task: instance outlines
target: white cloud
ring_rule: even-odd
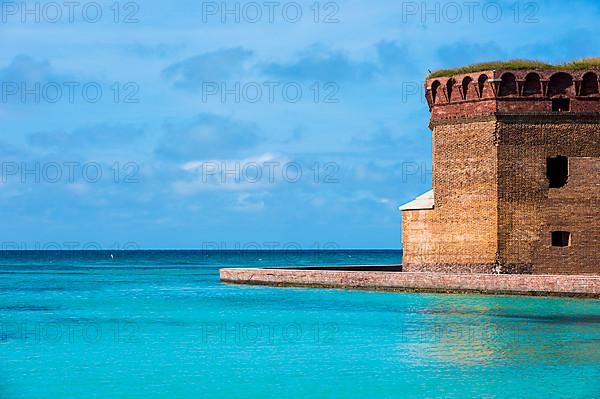
[[[220,159],[198,160],[187,162],[181,165],[180,169],[188,173],[188,179],[175,181],[172,186],[177,194],[188,195],[205,191],[254,191],[259,189],[263,190],[282,181],[282,166],[289,162],[287,158],[269,153],[259,154],[259,155],[243,159]]]
[[[266,195],[266,193],[251,194],[252,193],[243,193],[239,194],[236,200],[236,204],[232,208],[232,210],[240,212],[259,212],[265,209],[265,203],[264,198]]]

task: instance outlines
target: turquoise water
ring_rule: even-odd
[[[402,253],[391,251],[340,251],[329,253],[248,253],[161,252],[133,251],[111,253],[0,253],[0,398],[307,398],[459,398],[470,397],[495,398],[600,398],[600,301],[578,299],[355,292],[338,290],[290,289],[223,285],[218,282],[219,266],[257,266],[303,264],[399,263]]]

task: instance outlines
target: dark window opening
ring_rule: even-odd
[[[557,247],[565,247],[570,246],[571,242],[571,236],[570,232],[562,231],[553,231],[552,234],[552,246]]]
[[[488,79],[487,75],[481,75],[478,79],[479,96],[482,97],[483,97],[485,86]]]
[[[599,84],[598,77],[595,73],[589,72],[584,75],[581,85],[581,91],[580,95],[584,96],[591,95],[599,93]]]
[[[570,110],[570,99],[557,98],[552,100],[552,111],[555,112],[569,112]]]
[[[452,94],[455,81],[453,78],[451,78],[447,81],[446,86],[448,101],[451,102],[452,100]]]
[[[523,95],[528,96],[540,94],[542,93],[542,89],[540,77],[537,73],[531,73],[526,76],[523,91]]]
[[[561,72],[553,75],[550,79],[548,87],[548,94],[551,98],[557,95],[567,95],[572,94],[573,84],[573,77],[566,73]]]
[[[473,79],[469,77],[465,77],[462,82],[462,91],[463,99],[466,100],[470,99],[469,96],[469,89],[473,80]]]
[[[431,88],[432,100],[434,104],[436,103],[437,93],[438,89],[441,84],[440,82],[436,80],[436,81],[432,83]]]
[[[558,156],[556,157],[547,159],[547,178],[549,181],[549,188],[558,188],[562,187],[567,183],[568,177],[568,157]]]
[[[517,89],[517,84],[515,75],[511,73],[505,73],[501,78],[500,88],[499,92],[499,96],[501,97],[518,94]]]

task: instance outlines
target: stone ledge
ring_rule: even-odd
[[[542,123],[546,124],[557,123],[597,123],[600,119],[600,112],[566,112],[560,113],[526,112],[514,113],[506,112],[489,112],[487,113],[457,116],[451,116],[444,118],[431,119],[429,123],[429,128],[432,129],[438,126],[462,124],[467,123],[497,121],[505,123],[510,123],[514,124],[523,123]]]
[[[506,295],[559,296],[600,298],[600,276],[536,275],[457,274],[451,274],[416,272],[348,271],[334,270],[225,268],[220,270],[221,281],[225,283],[290,287],[330,288],[385,291],[456,293],[472,293]]]

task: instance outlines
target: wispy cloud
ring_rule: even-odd
[[[219,50],[205,53],[191,57],[173,64],[163,70],[163,75],[168,81],[173,82],[174,87],[187,90],[192,90],[201,87],[203,82],[218,82],[230,79],[237,74],[241,74],[244,68],[244,64],[250,59],[253,52],[240,47]]]
[[[321,46],[313,46],[297,59],[286,63],[271,63],[265,64],[260,67],[262,73],[269,76],[293,80],[315,80],[322,81],[359,80],[370,79],[377,70],[377,66],[373,63],[352,59],[346,54],[338,50],[332,50],[324,48]]]
[[[278,176],[274,174],[269,175],[269,164],[276,165],[286,164],[289,160],[285,157],[269,153],[265,153],[242,159],[216,159],[196,160],[184,163],[179,168],[186,173],[186,178],[173,183],[174,192],[184,195],[188,195],[204,191],[246,191],[267,190],[277,184],[282,183],[281,175]]]
[[[59,73],[54,69],[49,61],[36,59],[28,55],[21,54],[14,57],[8,65],[0,69],[0,81],[7,82],[48,82],[60,80],[64,80],[65,76]]]
[[[374,45],[376,56],[374,60],[357,59],[340,50],[332,49],[320,44],[313,45],[301,52],[297,58],[287,62],[268,63],[259,66],[261,72],[268,76],[296,80],[337,81],[352,81],[355,85],[370,80],[379,75],[384,75],[393,71],[397,72],[400,70],[405,71],[414,69],[409,50],[407,46],[401,45],[394,41],[387,40],[379,42]]]

